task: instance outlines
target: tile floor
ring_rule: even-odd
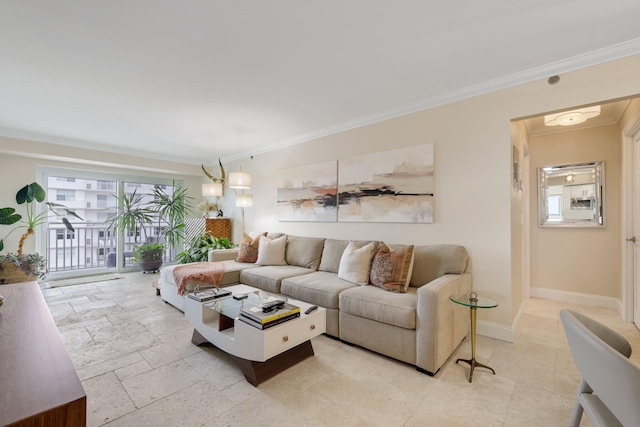
[[[88,426],[270,426],[277,425],[312,426],[563,426],[568,424],[580,377],[573,363],[558,316],[561,307],[569,307],[586,314],[616,329],[629,339],[635,351],[633,360],[640,365],[640,333],[634,325],[622,322],[616,311],[536,299],[527,300],[516,342],[512,344],[480,336],[477,343],[477,359],[495,368],[496,376],[480,369],[475,371],[473,383],[467,381],[468,367],[449,360],[434,378],[420,373],[413,367],[324,336],[312,340],[316,355],[256,387],[248,384],[228,356],[215,348],[194,346],[190,342],[192,329],[183,314],[157,297],[150,283],[159,276],[130,273],[117,280],[42,290],[87,394]],[[451,358],[470,357],[470,345],[468,336]],[[581,426],[591,426],[584,416]]]

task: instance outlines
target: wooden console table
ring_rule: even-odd
[[[226,238],[231,240],[231,218],[218,217],[214,218],[206,218],[206,232],[210,235],[219,238]]]
[[[0,426],[75,426],[86,426],[86,396],[71,360],[62,342],[58,331],[37,282],[25,282],[0,286],[0,293],[4,298],[4,303],[0,308]]]

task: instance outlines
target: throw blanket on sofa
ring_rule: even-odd
[[[209,283],[217,287],[219,285],[224,273],[224,264],[221,262],[199,262],[176,266],[173,270],[173,275],[175,282],[178,287],[178,295],[184,295],[188,281],[195,281]]]

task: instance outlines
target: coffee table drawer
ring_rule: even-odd
[[[264,340],[265,358],[268,359],[325,332],[326,330],[326,314],[322,308],[322,312],[318,310],[312,315],[302,315],[301,317],[264,331]]]

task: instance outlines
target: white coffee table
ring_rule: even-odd
[[[201,303],[190,298],[185,298],[185,316],[194,327],[192,343],[196,345],[210,343],[234,357],[248,382],[255,386],[314,354],[310,340],[326,331],[326,310],[320,307],[308,314],[303,313],[312,305],[278,295],[277,297],[302,308],[300,317],[263,330],[250,325],[238,319],[242,300],[235,300],[230,296],[223,299]],[[241,284],[223,288],[235,294],[260,293],[262,297],[270,294],[246,285]]]

